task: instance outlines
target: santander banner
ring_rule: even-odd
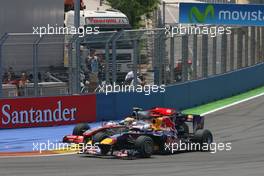
[[[83,96],[75,96],[53,97],[30,98],[12,99],[0,99],[0,128],[13,128],[32,127],[51,126],[73,124],[84,122],[94,122],[96,119],[96,95],[87,95]]]

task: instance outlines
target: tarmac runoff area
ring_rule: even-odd
[[[109,176],[120,175],[140,176],[138,175],[151,176],[158,176],[162,175],[167,176],[190,176],[195,175],[212,176],[262,176],[264,173],[264,155],[263,151],[264,139],[264,95],[258,97],[206,115],[205,128],[212,130],[216,142],[232,142],[232,150],[228,151],[219,151],[215,153],[199,152],[194,152],[182,153],[171,155],[155,155],[149,159],[124,160],[116,159],[107,159],[84,157],[77,155],[70,155],[43,157],[27,157],[5,158],[0,158],[0,173],[4,176],[15,176],[19,175],[26,176],[46,176],[50,175],[63,176],[72,176],[105,175]]]

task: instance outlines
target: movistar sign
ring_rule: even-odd
[[[192,7],[190,11],[189,12],[189,21],[192,23],[196,21],[199,23],[204,23],[206,20],[207,16],[209,16],[209,18],[213,18],[215,17],[214,14],[215,14],[214,10],[214,6],[212,5],[208,5],[205,10],[204,12],[200,12],[200,10],[196,7]]]
[[[225,25],[237,25],[258,26],[264,26],[264,5],[253,5],[231,4],[216,4],[194,3],[180,3],[180,9],[179,22],[182,23],[206,24]]]

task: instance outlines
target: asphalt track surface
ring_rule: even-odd
[[[76,176],[86,176],[90,175],[103,176],[124,175],[135,176],[193,176],[201,176],[264,176],[264,96],[252,100],[206,116],[206,127],[212,130],[216,142],[232,142],[232,151],[219,151],[215,154],[198,152],[184,153],[166,156],[158,156],[156,155],[149,159],[124,160],[116,159],[105,159],[81,157],[76,155],[24,158],[0,158],[0,175],[3,176]]]

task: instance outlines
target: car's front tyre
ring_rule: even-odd
[[[73,135],[82,136],[84,132],[90,129],[90,126],[89,125],[85,123],[80,123],[82,124],[78,124],[74,127],[72,135],[73,133]]]
[[[148,136],[140,136],[136,139],[135,144],[136,149],[139,153],[140,157],[144,158],[148,158],[151,157],[151,156],[153,152],[153,148],[154,144],[152,138],[151,138]]]

